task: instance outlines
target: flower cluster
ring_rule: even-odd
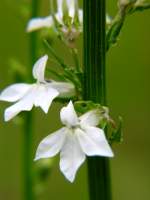
[[[83,25],[83,10],[78,8],[78,1],[76,0],[57,0],[57,8],[56,12],[53,8],[54,8],[54,4],[53,6],[54,1],[52,1],[52,6],[51,4],[52,15],[46,17],[34,18],[30,20],[27,26],[27,31],[30,32],[38,30],[42,28],[53,28],[61,38],[63,40],[70,46],[74,46],[74,42],[79,36],[82,31]]]
[[[55,30],[61,38],[63,40],[71,47],[74,47],[74,42],[79,36],[81,32],[82,34],[83,28],[83,11],[78,5],[78,0],[57,0],[57,8],[56,12],[53,8],[54,8],[53,2],[55,1],[52,1],[51,6],[52,14],[46,17],[42,17],[34,18],[30,20],[27,26],[27,32],[31,32],[39,30],[44,28],[49,29],[51,28]],[[106,23],[108,26],[110,25],[112,20],[110,16],[108,15],[106,15]]]
[[[72,29],[76,27],[77,27],[77,22],[79,26],[82,27],[83,21],[83,10],[78,8],[78,1],[74,0],[57,0],[57,11],[55,12],[51,15],[47,17],[35,18],[31,19],[28,24],[27,29],[28,32],[31,32],[42,28],[46,28],[61,27],[62,29],[63,30],[69,28],[69,25]],[[54,7],[53,5],[52,7]]]
[[[15,102],[15,103],[6,109],[4,115],[4,120],[9,121],[23,111],[31,111],[34,106],[39,107],[47,114],[54,98],[60,98],[65,97],[66,99],[67,106],[63,107],[60,112],[60,117],[63,127],[42,140],[37,149],[35,160],[53,157],[60,152],[60,170],[70,182],[74,181],[77,171],[86,158],[86,156],[96,156],[113,157],[113,153],[105,135],[104,128],[101,123],[102,119],[105,118],[109,119],[108,114],[103,117],[105,113],[101,113],[98,107],[94,107],[94,106],[78,116],[74,104],[79,100],[76,89],[78,86],[75,84],[82,80],[76,80],[78,76],[71,80],[76,74],[73,70],[65,66],[64,74],[67,73],[68,77],[64,76],[64,81],[56,81],[45,77],[46,66],[48,61],[48,54],[38,59],[34,66],[32,71],[33,77],[36,81],[33,83],[19,83],[13,84],[5,89],[0,94],[0,101]],[[57,0],[57,9],[56,13],[52,9],[52,15],[45,18],[39,18],[31,19],[28,24],[27,29],[28,32],[34,31],[44,27],[48,28],[55,27],[57,31],[63,33],[63,37],[67,38],[68,42],[72,41],[77,38],[82,31],[83,21],[83,11],[78,6],[77,0]],[[74,97],[73,101],[70,97]]]

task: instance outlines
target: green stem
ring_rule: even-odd
[[[106,103],[106,95],[105,72],[105,56],[106,52],[105,35],[105,0],[84,0],[84,58],[84,100],[91,100],[96,103],[100,103],[104,106]],[[90,200],[111,200],[110,181],[109,166],[109,162],[107,158],[97,157],[92,157],[88,159],[88,168],[89,182]]]
[[[33,156],[32,152],[33,144],[33,113],[31,112],[29,112],[25,114],[24,131],[24,168],[25,182],[24,199],[27,200],[34,200],[35,198],[34,190],[33,171]],[[37,39],[37,34],[35,33],[31,33],[30,36],[29,45],[30,51],[30,66],[31,66],[28,71],[29,76],[29,80],[32,81],[32,67],[34,63],[36,60]],[[39,3],[38,0],[32,0],[32,9],[31,18],[32,18],[37,16],[38,7]]]
[[[47,40],[44,40],[44,44],[45,46],[49,51],[51,55],[55,58],[59,65],[63,70],[64,74],[63,74],[66,79],[72,82],[73,82],[77,89],[77,90],[81,88],[80,79],[78,79],[78,77],[75,72],[74,69],[70,69],[64,62],[62,58],[57,55],[57,54],[48,42]]]
[[[60,67],[62,67],[63,70],[69,69],[68,68],[66,64],[65,64],[62,58],[57,55],[57,54],[51,46],[47,40],[44,40],[43,42],[44,46],[48,49],[51,55],[55,58],[58,63],[59,63]]]
[[[32,113],[26,113],[25,115],[24,132],[24,169],[25,183],[24,188],[25,186],[24,193],[24,200],[33,200],[35,199],[34,195],[33,186],[33,163],[32,152],[33,130],[32,124],[33,120],[33,116]]]
[[[78,50],[74,48],[71,49],[71,50],[73,57],[76,69],[77,72],[80,73],[81,73],[81,71],[79,59],[78,54]]]
[[[35,62],[37,58],[37,32],[33,32],[31,33],[30,34],[30,45],[29,43],[30,47],[30,61],[32,67]],[[32,0],[32,9],[31,18],[37,17],[38,15],[39,1],[41,0]],[[31,68],[30,71],[31,72]],[[33,73],[29,73],[31,74]],[[32,80],[32,77],[31,78]]]
[[[119,11],[114,20],[113,21],[113,22],[107,33],[106,40],[106,50],[108,51],[111,47],[112,45],[116,44],[121,31],[125,21],[126,17],[125,13],[123,14],[122,15],[120,11]]]

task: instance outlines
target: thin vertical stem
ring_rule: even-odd
[[[106,77],[105,68],[105,56],[106,52],[105,35],[105,14],[106,16],[105,7],[105,0],[85,0],[83,5],[84,9],[84,72],[85,76],[84,77],[84,100],[91,100],[97,103],[101,103],[102,105],[106,105],[106,84],[105,75]],[[93,157],[88,159],[88,168],[89,182],[90,200],[111,200],[110,184],[109,163],[108,159],[100,157]]]
[[[35,200],[34,188],[33,173],[33,157],[32,153],[33,141],[33,113],[31,112],[29,112],[25,114],[24,131],[24,168],[25,182],[24,199],[27,200]],[[30,68],[28,69],[29,79],[31,82],[32,80],[32,67],[36,59],[37,40],[37,35],[36,33],[32,33],[30,34],[29,43],[30,52],[29,50],[30,56],[29,58],[30,62]],[[39,1],[37,0],[32,0],[32,7],[31,18],[35,17],[37,16]]]
[[[30,47],[30,61],[32,67],[35,62],[37,57],[36,53],[37,54],[37,32],[34,32],[30,34],[30,42],[29,40],[30,44],[29,43]],[[37,16],[38,16],[39,0],[32,0],[32,9],[31,18],[33,18]],[[32,77],[31,78],[32,80]]]
[[[72,49],[71,49],[74,61],[77,72],[80,73],[81,71],[79,59],[78,54],[78,50],[74,48]]]
[[[27,113],[25,114],[24,131],[24,173],[25,183],[24,188],[25,186],[24,193],[24,200],[34,200],[35,198],[33,189],[34,185],[33,181],[33,177],[32,168],[33,170],[32,161],[33,163],[32,152],[33,131],[33,127],[32,121],[33,123],[33,117],[32,113]]]

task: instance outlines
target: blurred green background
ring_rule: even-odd
[[[113,200],[150,200],[150,134],[149,128],[150,110],[150,91],[149,93],[150,77],[150,10],[145,12],[135,14],[127,18],[126,23],[123,29],[118,45],[111,49],[107,57],[107,86],[108,100],[111,110],[112,116],[116,119],[118,115],[122,115],[124,119],[124,140],[123,144],[114,146],[115,157],[111,162]],[[17,0],[1,0],[0,9],[0,90],[13,82],[11,70],[10,60],[15,58],[25,66],[29,68],[29,37],[25,32],[27,20],[22,17],[22,13],[27,14],[26,9],[22,7],[24,3],[30,5],[29,1]],[[3,123],[3,111],[7,104],[1,102],[0,109],[0,200],[22,200],[23,182],[23,171],[22,160],[23,146],[24,134],[23,136],[21,125],[17,125],[13,122]],[[58,166],[58,157],[54,163],[51,175],[46,183],[45,191],[41,199],[46,200],[50,199],[55,200],[63,199],[64,200],[87,200],[88,196],[86,178],[86,163],[81,167],[78,173],[75,183],[73,184],[68,183],[60,172]],[[35,109],[34,137],[33,154],[42,138],[60,126],[59,118],[59,114],[60,105],[56,104],[51,107],[48,117],[39,109]],[[39,15],[48,15],[48,1],[41,1]],[[116,1],[107,2],[109,14],[114,15],[116,11]],[[61,46],[58,51],[64,56],[68,57],[68,52]]]

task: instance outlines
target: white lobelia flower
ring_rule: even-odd
[[[99,123],[99,115],[97,110],[93,110],[86,113],[80,117],[78,117],[74,109],[71,100],[67,107],[63,107],[60,113],[60,117],[64,127],[46,137],[39,145],[37,149],[35,160],[52,157],[60,152],[60,169],[64,175],[70,182],[74,181],[76,173],[78,169],[85,160],[86,156],[98,156],[113,157],[113,153],[108,143],[103,130],[96,127]]]
[[[78,18],[78,22],[81,26],[83,22],[83,11],[82,9],[78,9],[78,0],[57,0],[57,10],[55,14],[54,12],[54,16],[56,20],[61,26],[65,26],[64,17],[66,10],[67,10],[68,17],[72,18],[71,19],[71,24],[75,24],[74,23],[76,17]],[[55,27],[55,21],[52,15],[51,15],[47,17],[34,18],[30,20],[27,26],[27,32],[31,32],[42,28],[48,28]],[[64,4],[65,4],[67,9],[65,9],[63,8],[65,8]]]
[[[78,19],[79,32],[82,32],[83,26],[83,10],[80,8],[78,8],[78,0],[57,0],[57,12],[53,14],[56,20],[62,28],[63,33],[67,32],[67,28],[64,21],[64,17],[66,10],[65,8],[64,10],[64,2],[65,2],[67,7],[68,13],[68,17],[72,18],[71,19],[71,25],[72,25],[77,22],[76,21],[77,17]],[[55,27],[55,21],[52,15],[49,15],[51,16],[34,18],[29,21],[27,25],[27,32],[30,32],[38,30],[44,28],[48,28]],[[106,18],[106,24],[109,25],[110,25],[111,21],[111,19],[107,13]],[[72,32],[77,34],[76,27],[72,27]],[[69,22],[70,24],[70,21]]]
[[[16,102],[15,104],[7,108],[5,111],[4,117],[5,121],[9,121],[10,120],[22,111],[30,111],[34,105],[36,107],[41,107],[42,110],[46,113],[47,113],[50,106],[54,98],[55,98],[60,95],[67,94],[71,92],[73,92],[74,88],[72,84],[71,83],[61,82],[56,82],[52,80],[53,81],[47,82],[44,78],[44,74],[48,57],[49,56],[45,55],[36,62],[33,68],[33,77],[37,80],[36,83],[30,84],[21,83],[15,84],[12,85],[3,90],[0,95],[0,100],[10,102]]]

